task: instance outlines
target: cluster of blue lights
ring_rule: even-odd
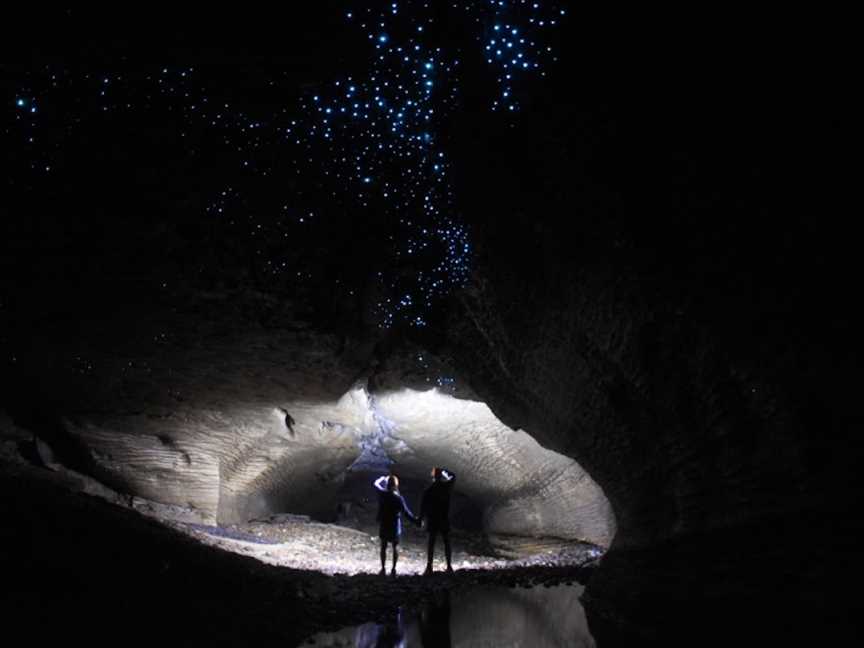
[[[558,57],[547,33],[557,27],[568,10],[545,3],[522,0],[517,1],[489,0],[488,5],[492,15],[492,22],[484,27],[484,52],[487,62],[496,69],[500,95],[492,101],[492,109],[518,110],[520,106],[518,87],[519,83],[532,75],[546,76],[548,64],[557,62]]]
[[[357,206],[385,211],[397,229],[391,233],[394,266],[412,269],[410,273],[379,274],[386,295],[377,304],[380,326],[386,328],[401,320],[419,328],[427,324],[426,314],[437,298],[468,279],[470,248],[467,231],[456,216],[449,159],[437,135],[441,122],[457,104],[460,58],[448,56],[442,47],[432,47],[417,36],[418,22],[431,20],[424,12],[400,13],[399,3],[390,3],[376,11],[370,7],[348,12],[348,18],[364,31],[374,52],[368,73],[361,78],[347,76],[315,91],[302,104],[308,119],[304,142],[324,152],[327,168],[322,173],[333,181],[335,194],[347,188]]]
[[[311,281],[314,269],[291,264],[291,248],[301,235],[330,219],[375,214],[378,221],[393,224],[387,235],[391,251],[375,278],[382,286],[376,307],[381,328],[401,323],[425,327],[436,300],[467,281],[473,252],[468,231],[459,214],[443,126],[458,105],[465,56],[482,57],[494,72],[498,87],[490,108],[517,112],[529,78],[544,75],[556,56],[550,35],[567,11],[545,2],[490,0],[433,3],[429,2],[369,2],[347,10],[344,15],[368,43],[369,64],[363,73],[347,75],[307,90],[294,107],[264,108],[235,105],[194,67],[130,67],[97,73],[58,67],[35,70],[12,99],[15,118],[30,147],[29,169],[42,175],[56,171],[56,154],[63,146],[61,133],[94,126],[94,115],[122,112],[142,121],[155,112],[170,113],[192,155],[207,141],[210,150],[216,145],[227,154],[234,172],[213,177],[205,214],[242,236],[266,276],[286,282]],[[248,209],[252,183],[270,176],[286,188],[267,209]],[[479,48],[470,51],[450,37],[449,30],[455,25],[466,26]],[[41,120],[51,120],[53,142],[40,141]],[[294,91],[277,73],[268,82],[276,90]]]

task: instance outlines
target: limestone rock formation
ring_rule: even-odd
[[[38,428],[46,454],[133,500],[138,508],[225,525],[282,513],[305,514],[327,521],[336,520],[340,494],[350,473],[369,474],[394,469],[405,478],[425,482],[433,465],[444,465],[459,474],[457,496],[471,510],[462,517],[474,527],[490,533],[582,540],[608,547],[615,533],[615,515],[600,487],[573,459],[544,449],[528,433],[504,426],[461,380],[440,385],[440,377],[454,375],[447,362],[419,348],[396,347],[375,362],[356,360],[334,336],[305,329],[276,335],[254,323],[233,322],[229,333],[200,326],[200,316],[194,307],[170,314],[172,339],[158,343],[149,355],[120,352],[98,334],[78,342],[79,352],[98,365],[124,364],[120,380],[106,382],[98,373],[79,375],[73,382],[61,373],[50,375],[13,409],[14,416]],[[360,499],[372,497],[367,477],[348,485]],[[39,418],[24,405],[35,400],[52,406]],[[54,340],[44,339],[42,349],[66,353]],[[63,396],[52,400],[51,388]],[[198,326],[197,336],[185,335]]]

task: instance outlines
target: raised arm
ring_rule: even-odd
[[[388,476],[384,475],[374,480],[373,484],[374,488],[381,492],[387,492],[387,486]]]

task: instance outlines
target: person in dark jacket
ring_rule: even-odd
[[[439,533],[443,538],[448,572],[452,572],[451,555],[451,547],[449,535],[449,515],[450,499],[455,478],[455,474],[441,467],[433,467],[432,472],[433,482],[423,494],[421,503],[420,520],[426,522],[428,534],[427,557],[427,565],[424,574],[428,575],[432,573],[433,560],[436,537]]]
[[[404,512],[412,522],[419,524],[419,519],[414,516],[398,489],[398,477],[393,474],[387,476],[381,476],[372,483],[379,492],[379,504],[378,513],[380,546],[381,575],[386,574],[386,551],[387,543],[392,543],[392,562],[391,575],[395,576],[398,557],[398,545],[402,530],[401,515]]]

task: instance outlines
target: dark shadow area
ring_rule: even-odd
[[[580,585],[535,586],[527,584],[523,587],[482,586],[456,591],[438,590],[414,608],[401,608],[383,622],[372,622],[333,633],[322,633],[309,638],[308,645],[351,645],[360,648],[371,648],[403,646],[407,648],[456,648],[460,646],[485,646],[528,645],[544,648],[563,646],[575,648],[589,648],[595,645],[578,598],[582,590]]]
[[[781,11],[762,21],[749,10],[702,17],[656,15],[632,25],[580,11],[560,39],[560,60],[531,89],[517,114],[487,110],[497,83],[482,55],[463,56],[457,108],[436,133],[452,161],[454,203],[445,206],[463,220],[472,244],[469,281],[435,303],[421,329],[404,322],[380,329],[380,303],[396,303],[430,257],[393,251],[421,210],[387,213],[383,195],[360,206],[334,196],[330,148],[295,156],[277,145],[252,146],[262,166],[246,171],[231,138],[210,138],[210,124],[187,128],[170,102],[155,103],[140,84],[106,116],[99,101],[104,79],[169,68],[173,84],[191,65],[212,88],[212,103],[232,103],[245,121],[280,114],[328,84],[366,69],[366,31],[346,27],[343,3],[304,3],[262,13],[244,9],[104,10],[29,8],[6,16],[21,63],[0,63],[0,161],[12,171],[0,178],[0,407],[25,429],[47,439],[64,463],[87,470],[93,457],[58,430],[63,421],[98,419],[113,407],[152,422],[188,407],[191,396],[168,380],[190,366],[188,353],[206,353],[200,392],[219,382],[228,341],[265,330],[275,350],[305,350],[315,335],[330,336],[323,356],[345,365],[320,388],[341,395],[357,377],[371,374],[405,340],[447,359],[454,373],[433,378],[464,381],[501,421],[582,465],[606,494],[619,524],[613,545],[586,587],[585,606],[591,633],[602,648],[638,644],[821,644],[836,641],[860,627],[862,461],[860,249],[850,94],[855,85],[840,15],[826,28],[808,14],[798,23]],[[33,479],[0,476],[2,610],[33,639],[116,645],[132,626],[142,642],[240,646],[255,641],[292,645],[316,632],[393,618],[401,601],[419,605],[430,585],[289,572],[208,548],[127,512]],[[75,81],[38,106],[42,125],[33,143],[18,128],[25,116],[15,98],[29,101],[46,66]],[[440,21],[430,31],[465,53],[478,46],[474,31]],[[348,501],[317,513],[328,519],[369,513],[364,501]],[[458,502],[453,519],[470,528],[472,502]],[[562,622],[533,607],[539,628],[557,630]],[[279,367],[256,364],[247,374],[266,382]],[[316,229],[296,218],[320,207]],[[296,181],[298,164],[320,172]],[[493,618],[505,618],[507,595]],[[458,607],[452,591],[450,628]]]
[[[439,602],[425,613],[426,633],[441,637],[439,621],[446,616],[446,597],[470,585],[502,589],[568,582],[587,578],[588,571],[569,569],[519,569],[502,572],[465,571],[453,576],[383,578],[375,576],[329,577],[317,573],[269,567],[252,559],[207,547],[156,522],[83,494],[70,494],[47,473],[27,481],[2,477],[0,564],[4,577],[2,604],[8,615],[10,632],[37,636],[40,642],[78,641],[91,645],[116,645],[118,638],[133,635],[137,645],[176,642],[192,646],[233,646],[250,642],[298,646],[306,638],[323,630],[394,618],[397,605],[419,610],[427,599]]]

